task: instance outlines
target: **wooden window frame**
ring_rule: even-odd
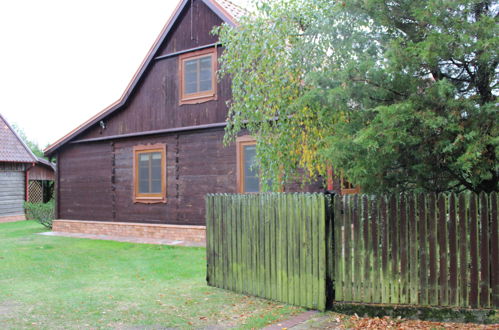
[[[340,179],[340,181],[341,195],[354,194],[358,194],[361,192],[360,187],[361,186],[356,186],[353,188],[344,188],[344,184],[345,180],[343,174]]]
[[[134,203],[145,203],[149,204],[154,203],[167,203],[166,184],[166,151],[167,149],[166,144],[158,143],[157,144],[147,145],[138,145],[133,147],[133,199]],[[161,182],[161,193],[153,194],[147,194],[139,193],[139,181],[138,183],[139,175],[138,171],[139,169],[138,162],[139,158],[138,156],[143,153],[151,153],[154,152],[161,152]]]
[[[256,145],[256,139],[248,135],[236,138],[236,148],[237,176],[237,189],[238,193],[249,193],[244,191],[244,154],[243,150],[244,146]]]
[[[245,192],[244,181],[244,154],[243,150],[244,146],[256,145],[256,139],[250,135],[241,136],[236,138],[236,161],[237,167],[236,171],[237,181],[237,192],[243,194],[256,194],[262,191],[256,192]],[[284,190],[283,185],[280,185],[278,191],[283,192]],[[259,190],[261,190],[261,182],[259,182]]]
[[[217,66],[217,47],[212,47],[214,48],[210,48],[188,53],[182,54],[179,57],[179,68],[178,72],[179,76],[179,95],[180,105],[187,104],[194,104],[201,103],[217,99],[217,82],[216,78]],[[189,94],[185,94],[184,79],[184,65],[185,61],[190,60],[201,58],[207,56],[211,56],[212,62],[212,89],[208,91],[200,92]]]
[[[355,186],[355,188],[347,189],[343,188],[344,186],[344,178],[343,173],[341,173],[339,178],[340,184],[339,190],[338,190],[341,195],[353,194],[357,194],[361,193],[361,189],[360,186]],[[327,190],[332,191],[334,190],[333,178],[334,176],[333,168],[329,167],[327,171]]]

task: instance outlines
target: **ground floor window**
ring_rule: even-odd
[[[147,203],[166,202],[166,144],[156,144],[152,145],[142,145],[133,147],[134,159],[134,201]]]
[[[237,147],[237,187],[239,193],[255,193],[261,190],[259,175],[257,166],[255,166],[256,158],[256,140],[249,136],[238,137],[236,141]]]

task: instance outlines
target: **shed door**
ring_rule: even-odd
[[[14,171],[8,171],[4,172],[0,171],[0,216],[5,216],[24,215],[24,209],[23,204],[25,196],[25,177],[24,172]]]

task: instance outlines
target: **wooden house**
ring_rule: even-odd
[[[204,195],[210,193],[257,192],[260,188],[258,176],[251,166],[255,153],[255,142],[250,136],[241,136],[234,145],[226,147],[222,143],[227,112],[226,101],[231,98],[230,80],[226,78],[217,82],[216,73],[219,57],[223,50],[218,38],[210,33],[213,27],[225,23],[235,27],[244,10],[228,0],[182,0],[179,4],[127,88],[119,100],[47,148],[45,154],[57,158],[56,211],[58,219],[54,223],[54,231],[153,237],[177,240],[204,241]],[[308,191],[322,191],[321,184],[307,186]],[[288,191],[301,189],[297,186],[284,187]]]
[[[45,193],[43,189],[48,186],[47,182],[53,181],[55,177],[53,164],[45,160],[36,157],[8,123],[1,114],[0,116],[0,222],[18,221],[25,219],[24,206],[24,201],[41,202],[47,201],[49,194]]]

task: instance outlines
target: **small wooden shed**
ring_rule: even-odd
[[[30,192],[30,183],[33,182],[33,186],[39,185],[41,189],[41,199],[33,200],[34,202],[44,201],[44,187],[50,187],[50,181],[54,181],[54,165],[47,161],[35,156],[0,113],[0,222],[16,221],[25,219],[24,208],[24,201],[29,200]],[[50,189],[45,188],[46,195],[49,193]]]

